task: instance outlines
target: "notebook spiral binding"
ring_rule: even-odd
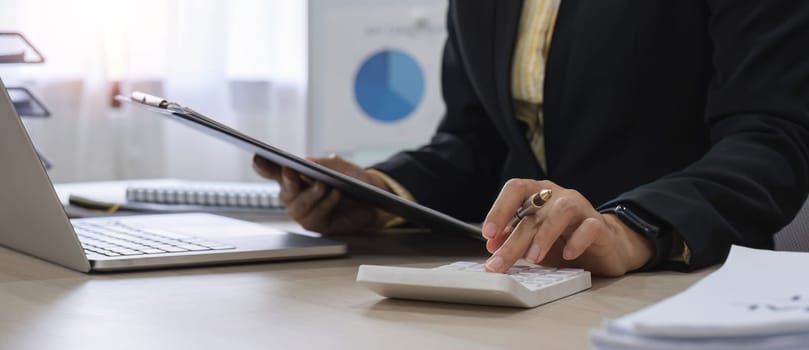
[[[229,185],[223,184],[188,184],[173,186],[129,186],[126,191],[126,201],[165,204],[249,208],[277,209],[282,207],[278,197],[279,190],[277,185],[269,184],[233,184]]]

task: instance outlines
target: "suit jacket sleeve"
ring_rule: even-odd
[[[444,50],[442,68],[442,91],[447,111],[430,143],[416,150],[398,153],[388,160],[373,167],[387,174],[411,192],[417,202],[462,220],[471,221],[480,220],[481,209],[489,207],[498,190],[499,176],[506,148],[475,92],[464,69],[462,59],[458,53],[456,34],[448,17],[448,38]]]
[[[801,0],[789,1],[751,1],[715,0],[707,2],[711,14],[708,29],[713,45],[714,77],[708,90],[705,122],[709,127],[712,146],[703,157],[685,169],[629,191],[605,206],[620,202],[629,202],[641,207],[669,223],[681,234],[691,250],[691,265],[678,268],[697,268],[723,261],[732,243],[769,249],[773,246],[772,235],[789,221],[805,201],[809,186],[809,58],[806,39],[809,35],[809,2]]]

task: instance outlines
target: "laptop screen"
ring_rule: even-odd
[[[0,164],[4,164],[0,184],[0,243],[1,245],[65,266],[82,271],[89,271],[90,265],[56,194],[49,178],[20,119],[15,110],[3,82],[0,79],[0,138]]]

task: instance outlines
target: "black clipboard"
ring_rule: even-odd
[[[189,108],[159,97],[135,91],[131,97],[116,95],[118,101],[133,103],[152,111],[168,116],[172,119],[208,135],[229,143],[249,152],[257,154],[276,164],[290,168],[304,175],[325,183],[338,189],[344,194],[360,201],[400,216],[411,222],[435,231],[467,236],[482,240],[481,232],[478,226],[458,220],[450,216],[417,203],[411,202],[376,187],[297,156],[251,137]]]

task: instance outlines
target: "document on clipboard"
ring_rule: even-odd
[[[479,227],[459,220],[450,216],[417,203],[411,202],[381,189],[313,162],[309,161],[251,137],[189,108],[163,98],[135,91],[130,97],[120,95],[116,96],[116,100],[135,104],[152,111],[160,113],[187,126],[236,146],[248,152],[255,153],[276,164],[293,169],[299,173],[339,189],[342,193],[357,200],[400,216],[411,222],[439,232],[464,235],[482,240]]]

